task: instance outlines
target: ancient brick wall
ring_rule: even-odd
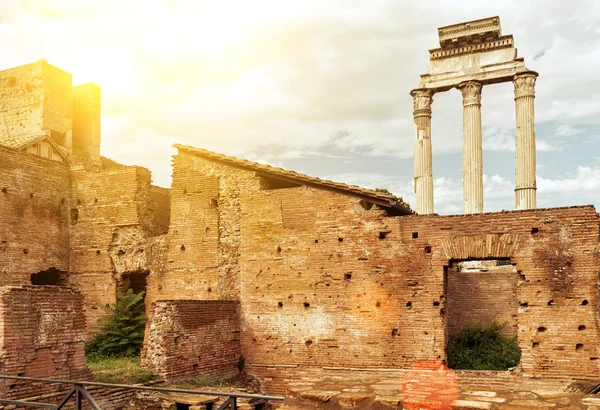
[[[51,65],[41,60],[35,63],[0,71],[0,100],[2,104],[0,119],[0,139],[9,140],[45,134],[52,136],[58,144],[64,146],[67,150],[71,150],[72,82],[70,74]]]
[[[53,267],[66,272],[69,267],[69,209],[70,187],[68,165],[13,150],[0,146],[0,284],[30,284],[30,275]]]
[[[598,376],[597,274],[598,270],[598,218],[593,206],[464,216],[419,216],[380,218],[356,212],[355,200],[326,192],[295,188],[242,194],[242,245],[240,254],[242,293],[242,350],[249,364],[264,365],[334,368],[403,368],[418,360],[444,360],[447,299],[443,273],[453,260],[509,258],[519,271],[516,287],[518,339],[522,354],[522,367],[526,375],[593,378]],[[285,204],[306,204],[300,213]],[[274,369],[267,378],[272,382],[278,377]],[[313,209],[313,218],[306,213]]]
[[[140,167],[114,167],[104,170],[89,171],[81,165],[73,169],[72,176],[71,241],[70,284],[84,294],[88,327],[91,329],[102,314],[97,305],[114,302],[117,286],[123,274],[149,271],[152,244],[156,230],[154,222],[158,206],[165,206],[164,199],[158,205],[152,201],[150,171]]]
[[[208,379],[224,379],[237,374],[237,365],[241,355],[240,344],[239,303],[234,301],[162,300],[153,303],[151,321],[147,322],[144,347],[142,354],[142,365],[169,380],[200,377]]]
[[[84,358],[85,318],[83,314],[83,300],[80,293],[68,288],[53,286],[25,286],[21,287],[0,287],[0,327],[1,343],[0,365],[2,374],[30,377],[78,380],[88,380],[92,377]],[[27,383],[11,380],[0,383],[1,397],[28,397],[56,391],[57,385]]]

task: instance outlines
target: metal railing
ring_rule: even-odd
[[[75,410],[82,410],[83,399],[90,405],[93,410],[102,410],[90,393],[85,389],[85,386],[110,388],[115,389],[125,389],[147,391],[201,395],[205,395],[221,397],[228,397],[217,410],[224,410],[226,409],[237,410],[237,399],[241,398],[246,399],[255,399],[265,403],[270,400],[275,401],[283,401],[285,397],[279,396],[270,396],[253,394],[235,393],[180,389],[134,385],[113,384],[96,382],[67,380],[0,375],[0,379],[5,379],[47,383],[52,384],[61,384],[73,386],[62,399],[58,404],[43,403],[4,399],[0,399],[0,404],[32,407],[50,409],[56,410],[63,409],[72,398],[75,399]],[[207,410],[210,410],[212,403],[207,403]]]

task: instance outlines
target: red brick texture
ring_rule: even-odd
[[[69,169],[67,165],[0,146],[0,285],[18,285],[30,283],[30,275],[51,268],[67,272],[69,266],[69,208],[70,190]]]
[[[489,295],[473,299],[473,312],[483,312],[488,300],[498,314],[508,302],[522,353],[521,369],[526,376],[598,378],[598,263],[599,217],[592,206],[453,216],[410,216],[390,217],[376,206],[366,210],[358,198],[326,190],[305,187],[262,190],[261,177],[251,171],[232,168],[182,151],[175,157],[171,227],[166,244],[170,255],[163,271],[151,274],[151,299],[172,298],[178,291],[186,299],[238,298],[241,305],[241,346],[249,370],[255,369],[267,388],[279,390],[284,376],[328,369],[361,369],[379,372],[384,378],[387,371],[406,368],[421,360],[444,360],[448,316],[448,286],[444,281],[446,269],[454,261],[481,259],[509,259],[518,271],[496,279],[489,277],[478,285],[482,296],[489,285]],[[466,298],[454,293],[454,302],[466,303]]]
[[[164,300],[153,303],[152,320],[147,322],[142,360],[143,365],[168,380],[187,379],[201,377],[208,379],[224,379],[235,375],[238,371],[237,366],[241,355],[240,344],[239,303],[234,301]]]
[[[83,300],[80,293],[68,288],[53,286],[25,286],[21,287],[0,287],[0,339],[2,343],[0,366],[2,374],[30,377],[78,380],[91,380],[91,374],[86,364],[84,354],[85,320],[83,313]],[[2,380],[0,384],[0,397],[29,397],[52,392],[63,389],[56,385]]]

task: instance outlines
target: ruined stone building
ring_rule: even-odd
[[[444,360],[447,337],[472,323],[507,322],[505,333],[517,336],[522,355],[519,372],[497,372],[499,383],[522,383],[542,377],[558,381],[600,378],[600,334],[598,321],[599,215],[592,205],[537,210],[529,194],[526,209],[481,214],[478,207],[464,215],[438,216],[427,206],[418,214],[397,197],[182,145],[173,159],[173,182],[170,190],[153,186],[148,169],[122,165],[100,156],[100,89],[94,85],[72,86],[69,74],[43,61],[0,72],[0,283],[10,292],[37,294],[34,285],[60,285],[41,289],[81,294],[68,309],[81,317],[72,326],[79,344],[83,339],[82,320],[90,331],[100,315],[98,304],[111,302],[119,289],[145,290],[148,318],[142,364],[168,378],[207,375],[222,377],[236,372],[241,356],[247,372],[259,378],[266,392],[283,393],[291,381],[333,373],[348,378],[385,377],[423,360]],[[496,22],[482,32],[477,46],[449,37],[439,54],[468,53],[484,57],[490,43],[510,55],[513,38],[495,37]],[[59,350],[36,337],[30,356],[19,356],[18,366],[25,368],[43,355],[59,369]],[[429,125],[417,123],[417,142],[429,139]],[[4,304],[0,291],[0,316],[8,323],[11,304]],[[521,75],[520,60],[514,60],[514,75]],[[530,174],[518,189],[531,187]],[[476,385],[476,377],[464,372],[463,377]],[[57,304],[56,314],[67,311]],[[35,311],[37,301],[27,307]]]

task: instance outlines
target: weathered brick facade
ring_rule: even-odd
[[[207,379],[225,379],[238,373],[238,362],[241,356],[240,343],[239,303],[234,301],[164,300],[153,303],[152,320],[147,322],[144,347],[142,354],[142,364],[168,380],[186,379],[201,377]]]
[[[0,287],[0,359],[1,373],[7,375],[18,375],[28,377],[48,377],[72,380],[85,380],[92,377],[84,359],[85,319],[83,312],[83,300],[80,293],[68,288],[53,286]],[[56,391],[56,385],[6,380],[0,382],[0,394],[3,398],[10,397],[28,397]]]

